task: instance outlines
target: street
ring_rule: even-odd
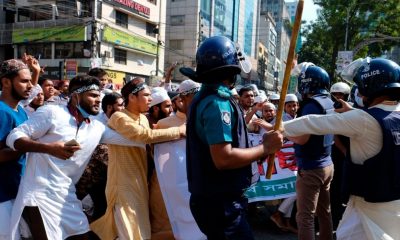
[[[257,203],[257,207],[253,210],[249,211],[248,220],[251,226],[256,240],[266,240],[264,239],[273,240],[293,240],[298,239],[296,235],[290,232],[285,232],[279,229],[269,218],[271,214],[277,209],[277,206],[258,204]]]

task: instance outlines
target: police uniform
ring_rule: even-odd
[[[344,163],[344,178],[350,198],[345,212],[336,233],[338,239],[400,239],[400,233],[398,229],[400,225],[400,163],[399,159],[400,153],[400,67],[392,61],[384,59],[367,59],[361,61],[361,66],[353,67],[352,80],[357,84],[363,99],[362,103],[367,105],[365,110],[357,109],[339,114],[333,114],[324,116],[310,115],[284,123],[284,135],[289,137],[300,136],[306,134],[314,134],[321,135],[333,133],[349,137],[351,148],[347,155],[348,159]]]
[[[189,189],[191,193],[190,205],[193,215],[201,230],[207,235],[208,239],[253,239],[253,235],[247,222],[244,217],[247,200],[243,195],[244,190],[251,184],[251,165],[245,167],[229,170],[218,170],[214,165],[209,148],[210,145],[228,142],[235,148],[243,148],[248,147],[247,133],[242,111],[232,97],[229,89],[223,85],[213,85],[203,84],[202,88],[193,100],[189,114],[187,129],[187,166]]]

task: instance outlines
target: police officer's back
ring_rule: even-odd
[[[244,216],[244,211],[248,200],[243,196],[244,190],[249,187],[252,179],[251,163],[260,158],[279,149],[282,144],[282,136],[277,132],[267,135],[263,144],[252,148],[248,148],[247,132],[242,111],[231,95],[230,88],[234,86],[236,75],[240,73],[241,69],[240,65],[244,65],[245,57],[227,37],[211,37],[203,42],[196,54],[197,67],[196,72],[187,68],[180,68],[181,72],[196,81],[203,83],[200,91],[194,98],[188,115],[187,130],[187,167],[189,190],[191,194],[190,205],[194,217],[202,232],[207,235],[207,239],[253,239],[252,233]]]

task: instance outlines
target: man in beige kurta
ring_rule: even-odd
[[[109,145],[109,158],[108,175],[106,191],[107,203],[107,210],[104,216],[90,225],[92,229],[102,240],[114,240],[117,236],[121,239],[151,239],[151,229],[149,217],[149,198],[147,176],[147,167],[146,150],[135,147],[122,147],[115,145]],[[125,85],[121,91],[126,103],[126,109],[120,112],[113,114],[109,121],[109,126],[128,139],[134,139],[139,142],[146,143],[154,143],[178,139],[185,134],[186,131],[184,126],[158,130],[151,130],[147,118],[142,113],[147,111],[151,100],[150,91],[148,87],[143,83],[131,81]]]

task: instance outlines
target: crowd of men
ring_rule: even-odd
[[[175,66],[168,69],[165,83],[160,86],[148,86],[142,78],[129,79],[120,91],[109,90],[107,72],[100,68],[91,69],[87,74],[60,81],[56,89],[52,80],[42,78],[39,62],[32,56],[24,54],[21,60],[12,59],[2,62],[0,76],[0,240],[22,239],[182,239],[176,231],[181,225],[167,209],[156,166],[158,158],[154,154],[154,144],[186,139],[186,171],[178,176],[187,187],[183,205],[190,216],[186,221],[200,231],[197,239],[255,239],[246,218],[248,204],[244,192],[259,176],[257,161],[279,151],[282,147],[291,148],[290,168],[297,172],[296,196],[283,199],[271,219],[280,229],[297,234],[299,239],[315,239],[317,230],[320,239],[334,239],[335,230],[337,239],[400,239],[400,154],[400,67],[390,60],[365,58],[351,63],[352,72],[343,77],[355,83],[353,92],[345,82],[333,83],[324,69],[311,63],[300,63],[291,71],[298,76],[298,94],[286,94],[285,99],[280,99],[278,94],[267,96],[254,85],[247,85],[235,88],[236,77],[243,69],[244,54],[226,37],[211,37],[202,43],[196,54],[197,68],[179,68],[181,73],[189,78],[181,83],[177,91],[172,91],[169,77]],[[279,101],[284,101],[283,126],[281,130],[273,131]],[[250,147],[248,139],[248,132],[264,134],[260,145]],[[290,220],[293,209],[297,209],[295,225]],[[315,230],[317,217],[319,229]]]

